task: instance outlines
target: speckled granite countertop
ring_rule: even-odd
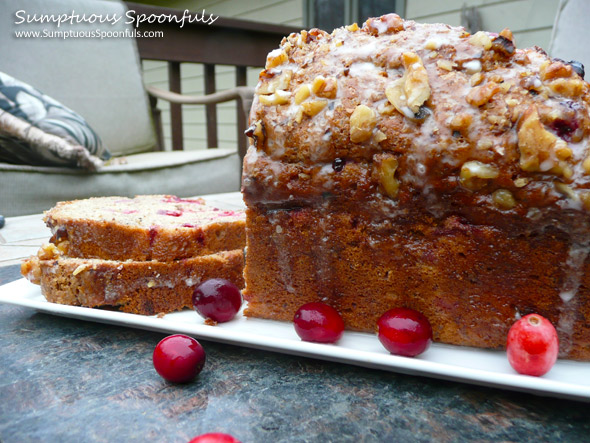
[[[81,321],[38,313],[34,310],[0,304],[0,439],[1,443],[22,442],[98,442],[135,441],[186,442],[195,435],[216,431],[230,433],[244,442],[409,441],[589,441],[590,427],[587,404],[398,374],[202,341],[208,359],[204,370],[194,384],[172,385],[160,378],[153,369],[151,355],[156,344],[165,334]],[[21,277],[18,266],[0,267],[0,285]]]

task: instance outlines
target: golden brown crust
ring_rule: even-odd
[[[33,282],[41,285],[42,293],[49,302],[79,306],[94,307],[113,307],[125,312],[147,315],[172,312],[186,308],[192,308],[192,293],[197,285],[210,278],[226,278],[239,287],[243,287],[243,254],[242,249],[170,262],[146,261],[111,261],[107,260],[71,258],[60,256],[53,258],[41,259],[37,256],[26,259],[21,268],[23,275]]]
[[[242,211],[225,211],[206,206],[202,199],[182,199],[172,196],[155,196],[139,196],[133,199],[121,197],[107,197],[59,203],[45,214],[45,220],[53,233],[52,241],[61,246],[67,256],[85,258],[100,258],[108,260],[149,260],[168,261],[215,253],[220,251],[239,249],[245,247],[245,221]]]
[[[375,332],[377,320],[382,313],[394,307],[405,306],[416,309],[426,315],[432,325],[435,342],[490,348],[504,348],[509,327],[521,316],[535,312],[547,317],[558,329],[561,357],[590,361],[590,263],[583,266],[581,285],[573,299],[565,303],[556,289],[566,280],[571,268],[553,265],[568,262],[567,235],[550,227],[546,236],[512,235],[492,226],[473,225],[457,216],[438,221],[426,216],[404,222],[372,219],[361,211],[335,212],[323,209],[304,208],[291,210],[248,211],[248,251],[246,259],[244,298],[249,301],[245,315],[292,322],[294,313],[302,304],[313,301],[323,301],[335,307],[341,314],[348,329]]]

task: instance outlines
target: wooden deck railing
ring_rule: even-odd
[[[163,36],[155,38],[137,38],[140,59],[164,61],[168,62],[169,91],[181,93],[180,65],[185,62],[192,63],[200,63],[204,65],[204,94],[216,92],[215,64],[235,66],[235,86],[246,86],[246,68],[264,66],[267,53],[278,47],[283,37],[300,29],[291,27],[219,17],[213,24],[185,23],[181,29],[178,23],[170,22],[150,24],[144,22],[137,29],[142,32],[163,31]],[[183,150],[182,105],[170,103],[172,150]],[[207,143],[210,148],[218,146],[216,104],[208,104],[206,108]],[[128,8],[139,14],[172,14],[180,18],[184,11],[144,5],[127,2]],[[247,123],[247,118],[241,105],[237,105],[237,116],[238,150],[242,156],[247,148],[247,140],[244,134]],[[155,98],[151,97],[151,104],[157,126],[158,136],[162,143],[162,131]]]

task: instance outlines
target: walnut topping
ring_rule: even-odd
[[[328,102],[322,99],[323,100],[317,100],[305,102],[301,104],[302,113],[311,117],[312,117],[319,113],[321,110],[325,108]]]
[[[310,96],[311,92],[311,90],[310,85],[306,84],[304,84],[299,87],[295,93],[295,102],[296,104],[300,104]]]
[[[272,51],[268,54],[266,62],[265,69],[269,69],[274,68],[288,61],[288,56],[286,52],[279,48]]]
[[[278,90],[272,94],[268,95],[260,95],[258,96],[260,103],[267,106],[280,105],[288,103],[292,92],[286,91]]]
[[[52,243],[48,243],[42,245],[38,251],[37,255],[40,260],[50,260],[58,258],[60,256],[60,252],[56,245]]]
[[[511,209],[516,205],[516,201],[513,195],[509,190],[503,189],[498,189],[492,193],[492,200],[496,206],[502,209]]]
[[[501,90],[498,84],[491,81],[483,85],[475,87],[469,92],[465,100],[470,104],[474,106],[481,106],[489,102],[494,95],[501,91]]]
[[[377,121],[376,118],[376,113],[370,108],[364,105],[358,105],[350,116],[350,140],[354,143],[359,143],[368,140],[371,136]]]
[[[422,61],[418,55],[412,52],[407,52],[402,54],[402,61],[403,65],[406,70],[404,76],[391,84],[386,90],[386,95],[390,103],[394,105],[397,110],[404,115],[410,118],[419,111],[419,109],[430,96],[431,92],[429,84],[427,72],[423,65]]]
[[[357,23],[356,22],[350,25],[346,26],[346,29],[351,32],[355,32],[359,30],[359,27]]]
[[[437,61],[437,65],[440,69],[448,71],[452,71],[455,66],[456,68],[456,64],[449,60],[443,59]]]
[[[288,90],[289,86],[292,76],[293,70],[285,70],[278,76],[267,82],[262,83],[260,87],[256,90],[258,94],[271,94],[278,90]]]
[[[491,48],[492,46],[492,42],[490,38],[486,32],[482,31],[479,31],[469,38],[469,43],[475,46],[477,46],[487,50]]]
[[[572,151],[568,146],[566,142],[545,129],[540,119],[536,106],[532,105],[525,112],[521,120],[518,132],[518,147],[520,151],[520,165],[523,170],[530,172],[544,172],[548,171],[556,174],[566,176],[571,175],[571,169],[564,161],[572,156]]]
[[[491,180],[497,178],[499,175],[499,171],[494,166],[477,161],[469,161],[462,165],[460,173],[460,180],[462,185],[471,190],[478,190],[483,188],[487,184],[487,180]]]
[[[311,86],[311,90],[316,96],[332,99],[336,98],[337,88],[337,83],[336,79],[332,77],[326,78],[322,76],[317,76],[314,80]]]
[[[473,74],[470,78],[470,85],[472,86],[476,86],[482,83],[482,82],[484,78],[483,74],[481,74],[481,72]]]
[[[42,273],[40,263],[38,257],[30,257],[22,262],[21,267],[21,274],[28,280],[32,283],[39,285],[41,282]]]
[[[460,113],[453,118],[450,123],[450,128],[455,131],[460,131],[458,132],[464,133],[468,130],[472,122],[472,115],[467,113]]]
[[[264,142],[265,138],[265,129],[262,121],[258,120],[251,125],[245,132],[245,135],[253,139],[254,145],[258,147]]]
[[[365,23],[364,27],[366,27],[371,35],[375,35],[392,33],[396,33],[400,31],[404,30],[404,25],[403,20],[398,14],[390,14],[384,15],[378,18],[369,18]]]
[[[573,98],[581,95],[584,89],[584,81],[579,78],[559,78],[549,83],[548,88],[556,94],[571,98]]]
[[[518,187],[516,188],[521,188],[525,186],[530,182],[530,178],[522,177],[520,178],[516,178],[518,179],[514,180],[514,186]]]
[[[374,137],[374,140],[378,143],[387,139],[387,136],[381,130],[377,130]]]
[[[590,175],[590,157],[587,157],[583,162],[583,167],[585,174]]]
[[[547,60],[541,64],[539,69],[540,73],[540,77],[542,81],[551,80],[557,78],[567,78],[572,76],[573,71],[572,66],[561,61],[557,61],[551,62]]]
[[[399,190],[399,182],[395,177],[395,173],[398,166],[398,162],[397,158],[389,154],[377,154],[374,159],[376,167],[376,172],[377,178],[386,194],[392,198],[396,198]]]
[[[568,185],[564,183],[559,182],[555,182],[554,185],[556,190],[563,195],[573,200],[579,200],[579,197],[573,189]]]

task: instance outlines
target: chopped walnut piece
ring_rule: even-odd
[[[496,94],[501,91],[501,90],[498,84],[494,82],[489,82],[481,86],[474,87],[468,94],[465,100],[470,104],[474,106],[482,106],[490,101],[492,97]]]
[[[375,111],[364,105],[358,105],[350,116],[350,140],[354,143],[359,143],[368,140],[371,136],[377,121]]]
[[[316,95],[320,97],[332,99],[336,98],[337,88],[337,83],[336,79],[332,77],[326,78],[322,76],[317,76],[314,80],[311,86],[311,91]]]
[[[383,189],[388,196],[392,198],[396,198],[399,190],[399,181],[394,177],[398,166],[398,159],[390,154],[379,154],[375,156],[374,160],[376,168],[376,172],[377,178]]]
[[[289,86],[292,76],[293,70],[284,70],[280,75],[275,77],[268,81],[262,83],[257,90],[257,94],[271,94],[278,90],[288,90]]]
[[[584,81],[579,78],[558,78],[548,84],[549,89],[556,94],[571,98],[578,97],[583,93],[584,87]]]
[[[482,83],[482,82],[484,78],[483,74],[480,72],[472,75],[470,79],[470,85],[472,86],[476,86]]]
[[[438,60],[436,64],[440,69],[448,71],[452,71],[455,66],[457,65],[449,60],[443,59],[440,60]]]
[[[399,15],[391,13],[377,18],[370,18],[365,22],[364,27],[366,27],[371,35],[375,35],[392,33],[396,33],[400,31],[404,30],[404,24],[403,20]]]
[[[468,113],[461,113],[452,118],[450,124],[450,128],[455,131],[460,131],[458,132],[464,133],[468,130],[472,122],[472,115]]]
[[[278,48],[268,54],[266,62],[265,69],[269,69],[274,68],[288,61],[288,57],[287,53],[283,50]]]
[[[263,124],[261,120],[258,120],[251,125],[245,132],[245,135],[253,139],[254,139],[254,145],[257,146],[261,143],[263,143],[265,138],[265,132]]]
[[[516,205],[516,201],[513,195],[509,190],[503,189],[498,189],[492,193],[492,200],[496,206],[502,209],[511,209]]]
[[[258,98],[261,104],[268,106],[280,105],[288,103],[292,92],[286,91],[278,90],[272,94],[268,95],[259,95]]]
[[[34,256],[27,259],[22,262],[20,271],[23,276],[32,283],[39,285],[41,282],[42,273],[39,258]]]
[[[60,255],[60,251],[55,244],[51,243],[47,243],[42,245],[40,249],[38,250],[37,255],[40,260],[50,260],[58,258]]]
[[[394,105],[397,110],[404,115],[410,118],[417,113],[419,109],[430,96],[431,92],[427,72],[419,56],[412,52],[407,52],[402,54],[402,62],[405,69],[406,70],[402,78],[398,79],[386,88],[386,95],[390,103]]]
[[[514,180],[514,186],[518,188],[521,188],[525,186],[530,182],[530,178],[522,177],[520,178],[516,178],[518,179]]]
[[[482,48],[487,50],[491,48],[492,44],[492,42],[490,38],[486,32],[482,31],[479,31],[469,38],[469,43],[475,46],[482,47]]]
[[[351,32],[355,32],[359,30],[359,27],[357,23],[356,22],[350,25],[346,26],[346,29]]]
[[[590,175],[590,156],[583,161],[583,167],[585,174]]]
[[[304,114],[312,117],[316,115],[327,106],[327,100],[315,100],[311,101],[305,102],[301,104],[301,108]]]
[[[532,105],[525,112],[521,118],[518,130],[518,147],[520,151],[520,166],[524,171],[533,172],[550,172],[567,177],[572,174],[571,168],[561,161],[566,160],[572,156],[572,151],[568,146],[566,142],[545,129],[540,119],[536,105]]]
[[[573,189],[568,185],[564,183],[559,182],[555,182],[554,185],[556,190],[563,195],[573,200],[579,200],[579,197]]]
[[[378,143],[387,139],[387,136],[380,130],[376,131],[376,132],[374,136],[374,140]]]
[[[561,61],[555,61],[551,62],[547,60],[548,61],[543,62],[539,68],[541,80],[545,81],[554,79],[559,78],[567,78],[572,76],[573,71],[572,66],[568,64]]]
[[[295,104],[300,104],[308,98],[311,94],[311,89],[310,85],[306,84],[304,84],[299,87],[295,93]]]
[[[487,184],[487,180],[491,180],[497,178],[499,175],[499,171],[494,166],[477,161],[469,161],[462,165],[459,178],[462,185],[469,189],[474,191],[482,189]]]

